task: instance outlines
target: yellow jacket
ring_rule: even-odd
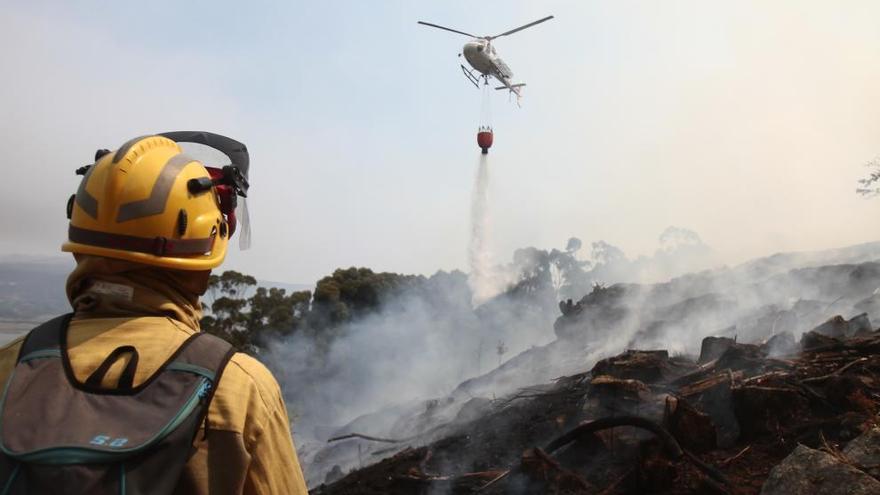
[[[198,331],[199,306],[197,300],[185,286],[192,283],[202,284],[194,274],[169,273],[129,263],[101,258],[77,256],[79,264],[68,280],[68,294],[77,312],[68,330],[68,350],[73,372],[83,382],[114,349],[122,345],[133,345],[140,355],[133,385],[140,384],[153,374],[188,337]],[[267,368],[250,356],[238,352],[232,358],[223,373],[208,412],[208,432],[200,431],[197,436],[195,453],[186,465],[176,493],[221,495],[256,494],[306,495],[307,490],[292,440],[287,412],[278,384]],[[5,383],[15,364],[22,338],[0,349],[0,383]],[[104,385],[110,387],[117,383],[127,359],[121,359],[111,367],[104,379]]]

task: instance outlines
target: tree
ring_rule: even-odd
[[[379,309],[381,305],[394,297],[425,282],[425,277],[384,272],[377,273],[367,268],[350,267],[346,269],[336,269],[332,275],[319,280],[316,286],[309,319],[310,329],[315,332],[322,332]]]
[[[227,270],[220,275],[210,275],[208,283],[209,290],[214,296],[218,290],[222,293],[229,296],[234,296],[243,295],[246,289],[257,284],[255,277],[231,270]]]
[[[619,248],[604,241],[592,242],[592,248],[591,257],[595,265],[610,265],[621,262],[626,261],[626,257],[623,251]]]
[[[873,197],[880,194],[880,157],[877,157],[864,165],[869,168],[872,169],[868,176],[868,177],[858,180],[859,186],[856,190],[857,193],[866,197]]]
[[[250,297],[245,296],[256,284],[256,278],[233,271],[227,271],[218,276],[212,275],[209,279],[209,290],[215,297],[210,309],[211,314],[202,317],[201,324],[204,331],[217,335],[231,343],[236,349],[253,354],[258,354],[261,341],[271,334],[285,335],[300,329],[309,309],[311,295],[309,291],[294,292],[288,295],[284,289],[258,287]]]
[[[300,329],[309,310],[311,295],[310,291],[298,291],[287,295],[285,289],[259,287],[253,296],[248,299],[250,311],[248,315],[248,324],[249,330],[257,332],[272,330],[282,334],[289,334]]]

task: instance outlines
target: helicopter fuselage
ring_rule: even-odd
[[[521,95],[521,89],[526,83],[516,83],[512,82],[513,74],[510,68],[497,54],[491,42],[497,38],[510,35],[544,22],[554,17],[551,15],[497,35],[491,36],[479,36],[463,31],[424,21],[418,21],[419,24],[470,37],[470,41],[464,45],[461,53],[473,69],[473,71],[461,64],[461,69],[468,80],[478,88],[482,77],[484,85],[488,85],[488,77],[494,77],[503,85],[494,89],[501,90],[506,89],[517,96],[517,104]],[[473,73],[475,69],[479,75]]]
[[[486,76],[491,76],[495,78],[504,85],[508,87],[512,84],[512,80],[513,74],[510,68],[497,54],[494,47],[486,40],[477,39],[466,43],[462,49],[462,53],[469,64],[477,71]]]

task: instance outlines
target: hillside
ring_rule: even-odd
[[[628,406],[656,423],[662,423],[663,404],[680,396],[683,382],[673,385],[671,381],[699,369],[705,336],[719,337],[720,341],[760,345],[742,348],[754,355],[747,366],[715,368],[725,377],[728,369],[743,372],[742,381],[773,370],[769,356],[786,356],[789,372],[798,375],[816,356],[802,353],[796,342],[813,342],[803,335],[837,315],[843,316],[831,322],[851,321],[853,330],[837,323],[835,338],[851,338],[858,329],[868,354],[875,344],[870,321],[880,321],[880,300],[874,293],[880,285],[880,264],[868,260],[879,259],[876,243],[827,252],[776,255],[733,267],[691,274],[658,284],[619,284],[596,288],[580,300],[563,302],[554,326],[555,341],[523,351],[487,373],[464,381],[447,395],[386,408],[360,417],[345,427],[326,431],[326,438],[348,437],[328,444],[300,443],[299,448],[312,486],[350,474],[338,482],[318,489],[314,493],[470,493],[503,471],[536,462],[543,473],[561,476],[563,471],[589,481],[592,488],[558,493],[590,493],[627,473],[611,470],[598,475],[582,465],[574,467],[552,457],[520,458],[523,450],[544,445],[581,422],[605,417],[585,404],[635,393]],[[668,376],[623,383],[597,381],[596,362],[629,349],[664,350],[663,367],[675,368]],[[714,426],[726,421],[727,429],[718,430],[724,447],[709,456],[722,456],[745,440],[730,427],[730,409],[719,411]],[[625,429],[619,434],[627,439],[623,459],[631,459],[641,446],[641,437]],[[855,353],[829,357],[828,364],[802,371],[818,376]],[[769,466],[747,480],[752,488],[743,493],[756,493],[768,475]],[[638,493],[645,487],[627,478],[614,493]],[[773,461],[778,464],[795,445],[773,451]],[[659,490],[663,493],[702,493],[703,483],[681,491]],[[379,479],[395,479],[412,491],[400,491]],[[507,484],[502,491],[488,493],[524,493]],[[826,413],[810,410],[806,420]],[[840,443],[854,437],[835,436]],[[693,476],[687,469],[680,476]],[[687,403],[701,413],[700,406]]]

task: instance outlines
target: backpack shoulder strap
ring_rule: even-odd
[[[72,312],[64,315],[54,318],[32,329],[26,336],[21,347],[18,355],[17,362],[20,362],[22,358],[39,351],[56,351],[60,352],[61,344],[61,335],[66,329],[73,315]]]
[[[219,384],[220,379],[225,368],[229,361],[236,352],[232,345],[220,338],[204,332],[199,332],[188,339],[182,346],[175,357],[165,366],[165,370],[184,371],[201,375],[211,381],[204,397],[205,406],[200,413],[198,423],[204,422],[204,435],[207,436],[209,428],[208,416],[209,408]],[[198,430],[192,433],[194,440]]]
[[[194,373],[201,374],[215,382],[218,380],[224,368],[235,352],[231,344],[220,338],[204,332],[199,332],[188,339],[182,346],[177,354],[168,365],[168,368],[180,371],[190,371]]]

